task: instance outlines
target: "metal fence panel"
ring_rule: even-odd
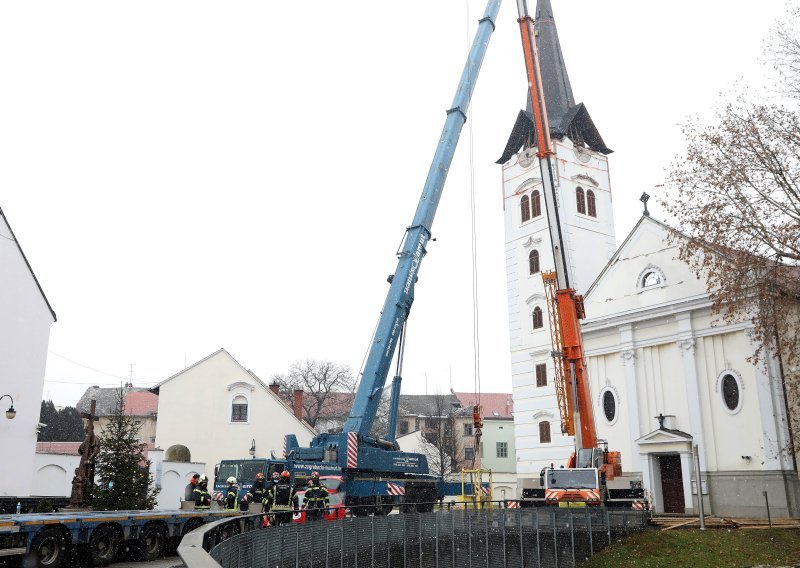
[[[609,510],[597,508],[562,509],[552,508],[512,509],[457,509],[427,513],[394,514],[387,516],[353,517],[333,522],[317,521],[249,531],[220,542],[211,550],[211,556],[225,568],[248,568],[253,566],[271,568],[573,568],[590,557],[610,542],[647,527],[647,512]],[[209,542],[214,543],[225,535],[221,532],[208,535]]]

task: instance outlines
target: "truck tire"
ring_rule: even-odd
[[[61,530],[51,527],[41,531],[34,537],[29,554],[29,558],[33,560],[32,565],[38,568],[56,568],[62,565],[67,555],[67,542]]]
[[[89,539],[88,550],[92,566],[98,567],[107,566],[115,560],[118,550],[120,541],[120,537],[119,533],[115,527],[111,525],[101,525],[94,529]]]
[[[142,561],[153,561],[159,558],[162,554],[164,550],[165,537],[164,528],[162,525],[155,523],[149,523],[144,526],[138,538],[139,556]]]

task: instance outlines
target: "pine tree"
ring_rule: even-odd
[[[125,388],[118,391],[116,408],[113,414],[109,416],[109,422],[104,431],[99,454],[96,459],[95,482],[92,493],[92,507],[97,510],[142,510],[154,508],[158,491],[154,486],[154,482],[150,471],[151,462],[145,457],[146,444],[140,441],[137,437],[140,428],[131,416],[125,415],[124,408]]]
[[[85,435],[84,424],[79,412],[75,407],[68,406],[58,411],[58,420],[59,430],[56,434],[56,441],[74,442],[83,441]]]
[[[46,425],[39,430],[37,441],[44,442],[56,441],[56,435],[59,430],[59,417],[58,412],[55,408],[54,403],[50,400],[41,402],[39,422]]]

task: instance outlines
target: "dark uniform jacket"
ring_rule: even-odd
[[[225,499],[225,509],[233,510],[237,510],[237,500],[239,489],[238,485],[233,484],[228,486],[228,487]]]
[[[304,509],[327,509],[329,506],[329,496],[327,488],[321,484],[310,484],[306,490],[304,497]]]
[[[247,494],[247,498],[248,502],[255,503],[264,503],[267,495],[268,491],[261,482],[254,482],[253,486],[248,490]]]
[[[267,509],[271,511],[287,511],[291,509],[297,509],[300,504],[293,485],[287,482],[279,482],[270,489],[267,494],[266,501]]]
[[[199,484],[193,491],[193,499],[195,503],[195,508],[210,508],[211,498],[210,494],[207,490],[207,484]]]

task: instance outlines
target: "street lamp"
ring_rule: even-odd
[[[5,394],[1,396],[0,395],[0,400],[1,400],[6,397],[7,397],[11,400],[11,404],[9,408],[5,413],[7,419],[11,419],[15,418],[16,414],[16,412],[13,406],[13,399],[10,395],[6,394]]]
[[[255,441],[253,438],[252,442],[251,447],[249,450],[249,453],[254,459],[256,451],[255,442]]]

